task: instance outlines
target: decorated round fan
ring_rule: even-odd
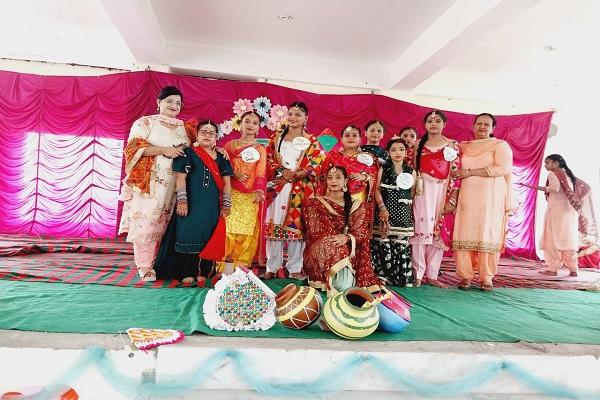
[[[251,330],[267,330],[276,322],[275,313],[275,295],[270,288],[261,281],[250,271],[245,271],[238,267],[233,274],[223,276],[217,283],[214,288],[207,293],[203,307],[204,317],[206,323],[211,329],[232,331]]]
[[[146,350],[165,344],[173,344],[182,341],[185,336],[181,331],[169,329],[155,329],[133,328],[128,328],[127,333],[133,344],[140,350]]]

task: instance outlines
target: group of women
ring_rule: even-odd
[[[309,110],[303,102],[292,103],[288,108],[287,126],[272,136],[266,148],[255,141],[262,120],[260,115],[250,110],[241,116],[240,138],[230,141],[222,148],[216,147],[218,126],[210,120],[182,122],[176,118],[183,104],[183,95],[176,87],[169,86],[162,89],[157,98],[157,114],[140,118],[132,127],[125,152],[127,174],[122,193],[124,204],[120,230],[134,246],[135,263],[141,280],[176,279],[191,285],[214,260],[218,272],[229,273],[238,267],[248,267],[255,261],[267,265],[263,279],[273,279],[283,267],[293,279],[307,279],[310,285],[331,293],[353,284],[376,292],[384,285],[419,286],[423,283],[446,288],[438,279],[443,253],[451,247],[454,252],[461,289],[468,289],[477,271],[482,290],[493,290],[492,282],[504,244],[508,216],[514,209],[511,187],[512,153],[507,143],[492,136],[497,122],[492,114],[477,115],[473,125],[474,140],[458,143],[442,135],[447,119],[443,112],[435,110],[426,114],[423,121],[426,133],[417,142],[417,130],[405,127],[382,148],[380,143],[385,133],[384,124],[378,121],[369,122],[362,133],[358,127],[350,124],[341,131],[339,148],[324,153],[316,137],[305,131]],[[566,172],[552,174],[547,186],[536,188],[547,192],[551,203],[574,206],[583,190],[562,159],[545,163]],[[565,227],[564,222],[549,222],[542,243],[548,255],[548,273],[554,273],[562,262],[576,275],[577,267],[564,243],[547,239]],[[450,240],[443,241],[442,228],[444,215],[455,213],[454,231]],[[556,199],[561,193],[568,198],[568,202]]]

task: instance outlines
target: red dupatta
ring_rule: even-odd
[[[222,215],[219,215],[218,221],[211,237],[199,256],[198,258],[216,261],[221,261],[225,254],[226,230],[225,220]],[[223,186],[223,180],[216,162],[205,150],[200,147],[192,146],[193,151],[197,154],[211,174],[220,192],[220,198],[222,198]]]

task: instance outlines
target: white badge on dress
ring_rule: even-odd
[[[260,157],[260,155],[257,149],[253,147],[248,147],[241,152],[241,157],[243,161],[249,163],[253,163],[259,161]]]
[[[397,176],[396,181],[396,185],[401,189],[410,189],[414,184],[414,178],[412,174],[406,173],[402,173]]]
[[[292,145],[296,150],[303,151],[309,148],[310,144],[310,140],[302,136],[297,137],[292,140]]]
[[[449,162],[453,161],[457,158],[458,154],[458,152],[454,149],[450,147],[446,146],[443,150],[444,159]]]
[[[373,162],[373,158],[370,154],[366,153],[361,153],[357,156],[357,160],[364,165],[369,166],[369,167],[373,165],[374,161]]]

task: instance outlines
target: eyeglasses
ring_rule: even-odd
[[[211,130],[200,130],[199,129],[198,134],[202,136],[212,137],[216,137],[216,132]]]
[[[178,107],[181,107],[183,102],[170,99],[166,99],[168,100],[164,100],[162,101],[169,105],[174,105]]]

